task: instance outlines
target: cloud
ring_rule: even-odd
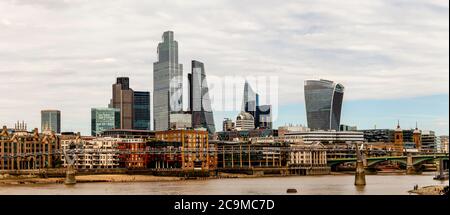
[[[190,60],[195,59],[204,61],[208,75],[263,76],[278,75],[280,82],[280,104],[298,103],[303,101],[303,83],[304,79],[321,78],[330,79],[343,83],[346,88],[345,99],[390,99],[438,94],[448,94],[449,74],[449,25],[448,0],[387,0],[367,1],[287,0],[282,2],[247,0],[236,2],[222,0],[214,1],[201,0],[192,2],[179,1],[41,0],[0,1],[0,91],[9,93],[3,95],[0,116],[1,121],[14,122],[18,119],[28,120],[32,125],[39,125],[39,110],[48,106],[62,108],[64,121],[89,125],[89,108],[95,106],[106,106],[110,96],[111,86],[116,76],[129,76],[133,89],[152,90],[152,64],[157,59],[156,48],[164,31],[172,29],[179,44],[180,63],[184,63],[184,74],[190,70]],[[26,98],[22,103],[16,98]]]

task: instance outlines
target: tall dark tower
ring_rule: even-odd
[[[188,74],[190,99],[189,102],[189,108],[192,113],[192,128],[206,128],[209,134],[214,134],[215,130],[215,126],[214,122],[212,109],[209,95],[209,91],[206,79],[206,75],[204,65],[202,62],[192,60],[192,73]]]
[[[133,112],[134,94],[133,90],[129,86],[129,77],[118,77],[116,83],[112,85],[112,94],[111,107],[116,108],[120,110],[120,129],[133,129],[133,119],[134,121]]]
[[[341,84],[326,80],[321,79],[319,80],[309,80],[305,81],[304,91],[305,97],[305,103],[307,115],[307,119],[308,127],[313,130],[334,130],[339,131],[340,122],[342,105],[344,93],[344,86]]]

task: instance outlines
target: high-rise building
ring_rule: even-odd
[[[178,63],[178,43],[174,39],[174,33],[171,31],[167,31],[163,33],[162,42],[158,44],[157,52],[158,54],[158,61],[154,63],[153,83],[154,89],[153,103],[154,121],[154,129],[158,131],[167,130],[169,129],[170,121],[170,114],[182,112],[183,102],[182,94],[183,88],[183,65]]]
[[[344,92],[344,86],[338,83],[335,83],[331,81],[321,79],[319,80],[309,80],[305,81],[304,91],[305,95],[305,101],[308,127],[313,130],[339,130],[341,111]]]
[[[259,94],[256,93],[252,88],[248,82],[246,80],[244,87],[243,102],[242,107],[242,111],[245,112],[250,113],[255,119],[257,108],[259,105]]]
[[[272,120],[271,105],[258,105],[255,114],[255,128],[266,129],[272,129]]]
[[[41,113],[41,131],[52,131],[59,134],[60,132],[61,134],[61,112],[58,110],[42,110]]]
[[[120,109],[114,108],[92,108],[91,111],[91,134],[92,136],[96,136],[100,135],[103,131],[118,128],[120,128],[120,119],[121,121],[120,113]]]
[[[129,77],[118,77],[116,83],[112,85],[112,98],[111,102],[110,107],[120,109],[120,127],[118,128],[125,129],[133,129],[133,119],[134,121],[133,112],[133,107],[134,101],[133,103],[134,95],[133,90],[129,86]]]
[[[190,99],[189,106],[190,110],[192,113],[192,128],[206,128],[210,135],[215,133],[215,127],[211,105],[211,102],[209,96],[208,88],[204,66],[205,65],[201,62],[193,60],[192,63],[192,73],[188,74]]]
[[[435,152],[437,151],[436,140],[436,136],[434,131],[424,130],[421,134],[422,146],[422,150],[424,150],[430,152]]]
[[[150,92],[140,91],[134,91],[133,106],[133,115],[134,119],[133,122],[133,129],[138,130],[150,130],[151,117],[150,116]]]

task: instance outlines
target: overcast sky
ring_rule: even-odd
[[[157,60],[156,49],[164,31],[172,29],[179,44],[180,63],[184,64],[184,73],[190,72],[190,60],[195,59],[204,62],[207,74],[211,76],[237,75],[256,76],[278,75],[280,83],[278,104],[283,105],[297,104],[303,105],[303,81],[307,79],[324,78],[342,83],[346,88],[344,101],[403,99],[444,94],[448,105],[449,69],[449,0],[353,0],[340,1],[311,0],[275,1],[267,0],[241,1],[197,0],[160,1],[68,0],[1,0],[0,5],[0,124],[11,126],[18,120],[24,120],[32,127],[40,127],[40,110],[50,108],[61,109],[63,119],[63,130],[82,131],[85,135],[90,133],[90,107],[106,107],[111,96],[111,85],[117,76],[130,76],[130,86],[135,90],[152,91],[153,63]],[[444,120],[444,129],[448,130],[448,114]],[[299,112],[303,119],[306,113]],[[216,117],[216,122],[222,121]]]

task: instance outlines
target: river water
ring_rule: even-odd
[[[68,186],[61,184],[4,185],[0,185],[0,195],[13,195],[17,194],[40,195],[56,194],[59,195],[70,195],[74,194],[85,195],[93,194],[106,195],[133,195],[137,194],[144,195],[162,195],[166,194],[177,195],[229,195],[233,194],[240,195],[260,195],[262,194],[285,195],[288,188],[293,188],[297,189],[299,195],[408,195],[407,191],[413,189],[414,185],[424,186],[433,185],[448,185],[450,181],[438,181],[432,179],[434,174],[424,174],[420,175],[366,175],[367,184],[364,188],[354,186],[354,175],[348,175],[300,176],[226,179],[190,180],[163,182],[145,182],[123,183],[79,183],[73,186]]]

